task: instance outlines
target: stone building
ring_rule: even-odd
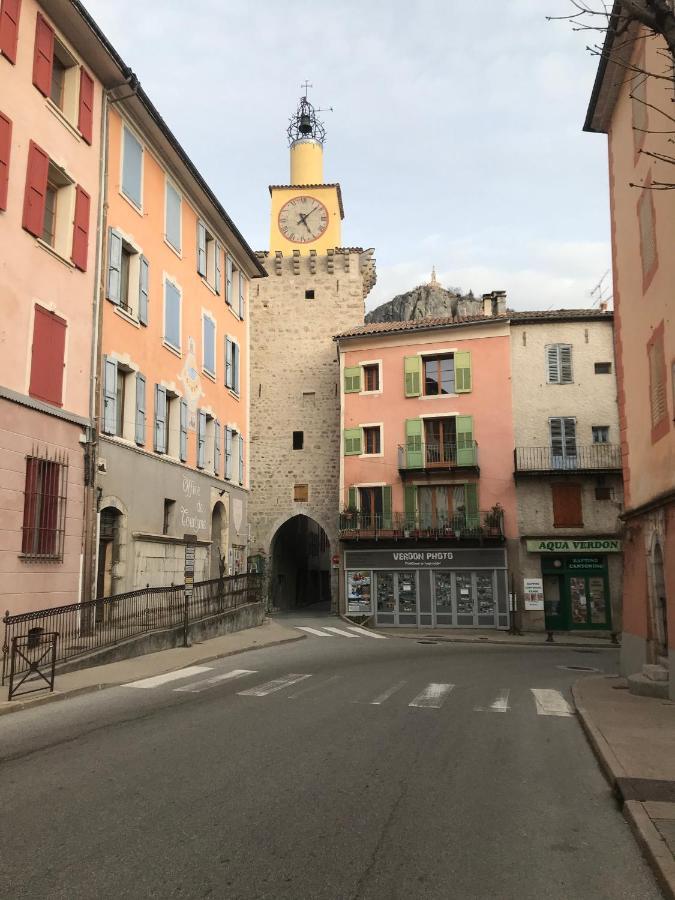
[[[323,127],[305,95],[289,128],[291,167],[290,184],[271,186],[271,247],[258,255],[269,276],[250,285],[251,339],[251,495],[249,503],[251,563],[266,573],[268,603],[274,607],[289,608],[323,600],[337,604],[337,569],[330,561],[338,553],[337,522],[341,424],[340,417],[339,369],[333,335],[364,321],[364,300],[376,280],[373,251],[341,246],[342,198],[339,184],[325,184],[323,178]]]

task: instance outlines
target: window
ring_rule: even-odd
[[[426,466],[440,466],[457,465],[457,426],[456,417],[448,417],[446,418],[433,418],[424,420],[425,460]]]
[[[63,560],[68,472],[68,464],[66,455],[58,455],[53,458],[32,455],[27,457],[24,496],[24,509],[22,533],[22,556],[33,559],[44,559]]]
[[[232,295],[234,271],[232,258],[228,255],[226,255],[226,291],[225,295],[226,303],[231,307],[233,302]]]
[[[0,4],[0,54],[4,55],[12,64],[16,64],[16,57],[21,0],[3,0]]]
[[[575,466],[577,454],[576,437],[576,422],[575,418],[559,417],[549,419],[552,464],[552,468]]]
[[[62,394],[65,359],[66,321],[43,307],[36,305],[33,332],[29,394],[33,397],[58,406],[62,406]]]
[[[309,289],[305,290],[305,299],[310,300],[316,299],[315,298],[315,291],[312,289]]]
[[[123,128],[122,189],[123,194],[140,210],[142,206],[143,162],[143,146],[125,124]]]
[[[124,312],[133,317],[137,317],[140,324],[146,325],[148,321],[149,279],[149,264],[147,259],[134,247],[124,240],[121,234],[114,229],[110,229],[109,238],[109,251],[107,289],[107,298],[120,307]]]
[[[572,358],[572,346],[567,344],[555,344],[546,346],[547,376],[547,382],[553,384],[564,384],[573,383]]]
[[[353,366],[344,368],[344,393],[356,392],[360,392],[361,386],[362,370],[360,366]]]
[[[637,206],[640,242],[640,253],[642,266],[643,284],[643,292],[647,289],[658,266],[657,240],[653,192],[651,188],[652,180],[650,171],[645,180],[645,187],[641,193]]]
[[[391,528],[391,486],[377,486],[375,487],[358,487],[358,491],[360,524],[362,528]],[[350,489],[350,500],[352,495],[352,489]]]
[[[215,419],[205,410],[199,409],[197,412],[197,466],[202,469],[215,470],[216,466],[215,454],[216,442],[215,434],[217,425]]]
[[[196,462],[198,468],[204,468],[205,464],[206,429],[206,411],[199,409],[197,412],[197,464]]]
[[[238,343],[229,337],[225,338],[225,386],[232,390],[234,393],[239,394],[240,390],[240,353]]]
[[[110,357],[105,357],[103,379],[103,431],[107,434],[135,441],[139,446],[145,443],[145,378]]]
[[[293,431],[293,435],[292,442],[293,450],[302,450],[304,443],[304,431]]]
[[[611,374],[612,366],[611,362],[596,362],[594,365],[595,374]]]
[[[179,459],[183,462],[187,462],[187,442],[188,420],[188,406],[187,401],[183,398],[180,399],[179,416]]]
[[[221,265],[222,249],[220,244],[202,221],[198,221],[197,248],[197,269],[199,273],[216,293],[220,293],[221,285]]]
[[[52,174],[52,168],[50,165],[50,174],[52,177],[48,179],[47,187],[45,197],[44,217],[43,224],[42,239],[53,248],[55,246],[56,226],[57,197],[60,186]]]
[[[379,391],[379,364],[369,364],[363,366],[364,391],[369,392]]]
[[[54,41],[50,90],[49,96],[52,101],[70,120],[74,119],[77,88],[77,80],[78,68],[75,60],[59,40],[55,38]]]
[[[175,500],[166,498],[164,499],[163,516],[163,521],[162,534],[167,536],[172,528],[175,505]]]
[[[244,320],[245,314],[245,307],[246,293],[247,281],[242,271],[239,271],[239,307],[238,312],[240,319]]]
[[[140,373],[136,373],[135,397],[136,399],[135,424],[135,431],[134,438],[137,445],[144,446],[145,442],[145,427],[146,405],[146,378]]]
[[[656,329],[647,345],[647,350],[649,369],[649,381],[652,434],[652,441],[658,440],[668,432],[669,428],[667,397],[667,374],[665,358],[664,337],[664,325],[663,320]]]
[[[181,350],[181,292],[179,288],[171,282],[167,280],[165,284],[164,311],[164,341],[170,346],[179,351]]]
[[[232,460],[233,438],[233,430],[227,426],[225,428],[225,465],[224,476],[227,480],[232,478]]]
[[[294,502],[308,502],[308,484],[295,484],[294,487]]]
[[[379,454],[381,451],[381,431],[380,426],[368,426],[363,428],[363,440],[364,454]]]
[[[595,488],[595,500],[613,500],[612,490],[609,486],[603,485],[597,485]]]
[[[204,371],[215,378],[216,372],[216,362],[215,358],[216,354],[216,326],[215,322],[208,314],[204,313],[202,318],[203,326],[203,367]]]
[[[8,189],[9,179],[9,169],[11,150],[12,128],[12,121],[0,112],[0,211],[7,208]]]
[[[451,355],[449,356],[425,358],[423,362],[424,380],[424,394],[430,396],[434,396],[442,394],[455,394],[455,380],[454,357]]]
[[[167,241],[179,254],[181,250],[181,209],[182,199],[180,194],[168,180],[166,182],[166,195],[165,199],[166,205],[165,214],[166,228],[166,232],[165,236]]]
[[[592,444],[605,444],[609,443],[609,426],[592,426]]]
[[[125,399],[125,390],[126,372],[119,366],[117,367],[116,388],[116,427],[115,434],[118,436],[124,436],[124,421]]]
[[[239,484],[243,486],[245,479],[245,441],[244,437],[240,432],[239,437]]]
[[[554,527],[582,527],[583,525],[581,485],[577,484],[551,484],[553,512],[553,521]]]
[[[156,384],[155,389],[154,434],[153,448],[157,453],[166,454],[177,459],[182,451],[182,427],[183,423],[182,408],[182,402],[177,395],[169,391],[162,385]],[[179,403],[181,406],[179,413]]]

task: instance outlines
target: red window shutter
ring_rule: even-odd
[[[76,195],[73,238],[72,261],[77,268],[84,272],[87,268],[89,223],[90,215],[90,197],[79,184],[76,188]]]
[[[54,31],[39,12],[37,16],[33,74],[33,83],[45,97],[49,96],[51,88],[54,48]]]
[[[551,486],[552,492],[554,527],[583,527],[583,520],[581,486],[577,484],[555,484]]]
[[[36,237],[41,236],[43,231],[45,202],[49,167],[49,157],[38,145],[31,141],[29,148],[23,218],[23,228]]]
[[[16,53],[17,49],[19,20],[21,4],[21,0],[1,0],[0,7],[0,51],[12,64],[16,64]]]
[[[36,304],[35,313],[31,367],[30,396],[62,407],[63,374],[65,351],[65,340],[67,324],[64,320]]]
[[[84,68],[81,68],[79,109],[78,124],[78,129],[87,143],[91,145],[93,133],[93,115],[94,93],[94,80]]]
[[[5,210],[7,206],[9,172],[9,168],[11,148],[12,122],[4,115],[0,111],[0,210]]]

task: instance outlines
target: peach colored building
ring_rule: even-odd
[[[482,318],[424,320],[360,325],[338,336],[342,385],[342,422],[343,438],[340,490],[342,509],[340,524],[342,578],[341,609],[351,615],[373,616],[379,625],[459,626],[505,628],[509,623],[506,543],[517,541],[515,484],[513,478],[513,434],[509,321],[502,309]]]
[[[670,697],[675,699],[675,679],[671,676],[675,646],[675,383],[675,191],[651,189],[658,182],[673,182],[673,165],[658,162],[658,153],[672,157],[671,122],[659,110],[672,117],[672,62],[660,40],[640,33],[636,25],[619,39],[615,38],[616,16],[612,18],[587,115],[585,130],[608,135],[617,372],[621,439],[625,487],[624,578],[622,665],[634,691],[668,695],[667,679],[670,667]],[[664,74],[662,78],[629,77],[630,68]]]
[[[92,475],[86,464],[91,435],[90,397],[98,251],[96,239],[100,192],[102,94],[99,63],[88,36],[82,34],[68,4],[27,0],[3,0],[0,13],[0,306],[0,560],[0,609],[16,613],[78,601],[82,572],[85,494]]]

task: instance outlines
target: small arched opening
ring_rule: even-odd
[[[210,579],[217,579],[227,574],[227,513],[224,504],[219,501],[213,507],[211,519],[211,539],[210,562]]]
[[[291,610],[320,604],[330,608],[330,544],[325,531],[316,521],[304,515],[297,515],[285,522],[277,531],[273,539],[271,550],[272,565],[270,590],[273,606],[281,610]]]

